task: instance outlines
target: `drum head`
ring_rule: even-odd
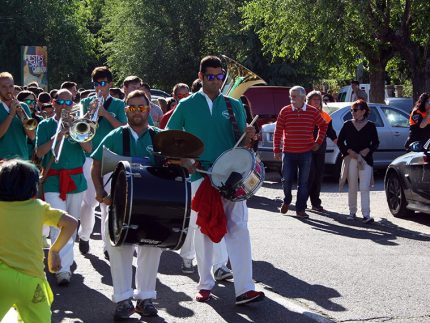
[[[130,216],[129,201],[131,194],[128,183],[127,174],[130,170],[130,166],[128,162],[123,162],[119,162],[112,176],[111,194],[112,204],[109,209],[109,217],[108,221],[109,225],[109,232],[111,243],[115,246],[120,245],[124,242],[127,232],[124,228],[124,224],[128,224]]]
[[[225,152],[221,155],[218,158],[214,163],[211,172],[212,172],[211,179],[213,185],[217,187],[223,186],[226,182],[230,175],[234,172],[240,173],[244,179],[252,170],[254,161],[253,156],[247,149],[243,148],[235,148]]]

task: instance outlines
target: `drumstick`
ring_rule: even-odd
[[[237,146],[241,143],[245,136],[246,134],[246,130],[239,139],[233,148],[233,149],[239,147]],[[253,119],[251,123],[250,122],[250,126],[254,126],[253,125],[259,117],[259,115],[256,115]]]

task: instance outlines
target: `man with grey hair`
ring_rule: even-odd
[[[304,88],[300,86],[295,86],[290,89],[290,98],[291,104],[281,109],[279,114],[277,120],[273,141],[274,158],[281,161],[281,152],[283,152],[282,165],[282,181],[284,193],[284,199],[280,211],[283,215],[287,213],[292,199],[291,193],[293,181],[298,170],[298,186],[296,207],[295,208],[297,216],[304,218],[308,217],[305,211],[308,194],[308,181],[312,157],[312,151],[317,150],[324,140],[327,129],[327,124],[317,109],[305,103],[306,97],[306,93]],[[318,127],[318,135],[315,140],[313,134],[315,127]],[[281,151],[281,140],[283,140],[283,147]]]

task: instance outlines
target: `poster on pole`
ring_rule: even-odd
[[[40,87],[47,91],[48,91],[48,85],[47,62],[47,46],[21,46],[21,51],[22,81],[23,85],[27,85],[31,82],[36,81]]]

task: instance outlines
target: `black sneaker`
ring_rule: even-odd
[[[84,255],[88,253],[89,251],[89,241],[87,241],[80,239],[79,242],[79,249],[81,253],[82,254]]]
[[[375,220],[371,217],[367,217],[363,218],[363,223],[368,224],[375,222],[373,221]]]
[[[104,250],[104,258],[109,261],[110,259],[109,255],[107,250]]]
[[[141,315],[147,317],[152,317],[157,316],[158,311],[152,302],[152,299],[146,299],[142,300],[137,300],[135,311]]]
[[[259,292],[251,290],[237,297],[236,298],[236,305],[243,305],[248,303],[261,301],[265,298],[265,294],[263,292]]]
[[[114,316],[114,320],[124,320],[128,319],[131,315],[135,313],[135,309],[131,300],[131,298],[124,300],[117,303],[115,310]]]

